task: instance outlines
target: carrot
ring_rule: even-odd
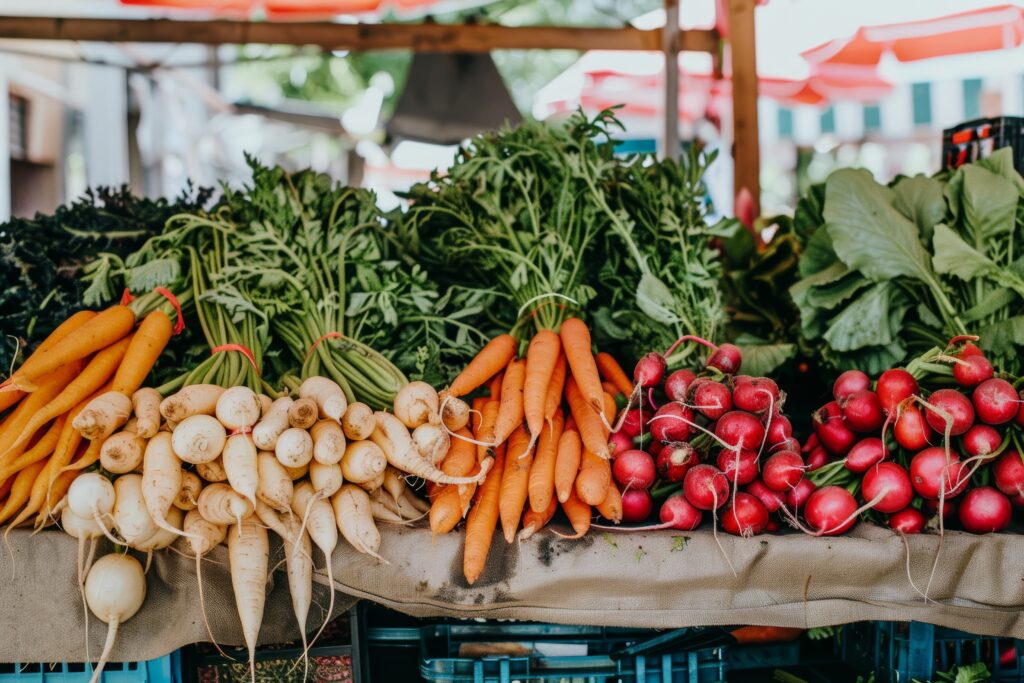
[[[614,417],[618,411],[614,396],[614,394],[605,391],[603,395],[604,401],[604,408],[607,415]]]
[[[511,335],[502,334],[489,341],[456,378],[447,389],[447,394],[454,397],[461,397],[475,390],[508,365],[515,357],[518,343]]]
[[[584,445],[595,454],[605,459],[609,458],[608,441],[609,433],[597,412],[586,402],[577,385],[573,376],[567,380],[566,389],[566,394],[571,412],[575,421]],[[603,389],[600,395],[603,406],[604,398]]]
[[[606,381],[602,381],[601,385],[603,389],[605,394],[612,396],[614,398],[622,395],[622,394],[615,385],[610,382]]]
[[[0,467],[0,481],[7,479],[22,469],[48,456],[53,452],[66,421],[66,417],[62,416],[55,420],[39,440],[26,451],[10,462]]]
[[[100,458],[101,453],[104,440],[93,440],[89,445],[85,452],[71,462],[60,470],[60,474],[71,473],[76,473],[96,463]]]
[[[4,482],[0,482],[0,504],[4,503],[6,497],[10,492],[13,482],[13,478],[8,477]]]
[[[478,488],[476,501],[469,513],[466,525],[466,535],[464,551],[464,575],[470,586],[478,579],[484,568],[498,519],[501,486],[505,461],[504,449],[499,447],[495,454],[495,460],[482,485]]]
[[[525,362],[521,360],[513,360],[508,366],[502,383],[500,404],[493,431],[485,441],[494,444],[504,442],[523,421],[523,383],[525,379]]]
[[[473,399],[471,410],[470,429],[475,434],[480,432],[480,426],[483,417],[482,412],[489,399],[485,397],[478,397]]]
[[[461,500],[457,486],[444,486],[432,501],[429,515],[430,529],[434,535],[447,533],[453,529],[463,517]]]
[[[476,440],[488,443],[488,439],[493,432],[500,405],[498,400],[489,400],[483,407],[480,427],[474,434]],[[480,463],[488,456],[489,448],[483,445],[477,445],[477,459]]]
[[[599,457],[585,448],[582,455],[580,469],[575,481],[575,490],[581,501],[593,506],[601,505],[608,494],[608,489],[611,484],[611,469],[609,460]]]
[[[554,476],[554,484],[559,502],[565,503],[572,493],[580,464],[582,447],[579,432],[567,425],[560,436],[557,449]]]
[[[615,386],[619,392],[628,396],[632,394],[634,387],[629,377],[614,358],[609,354],[605,352],[599,352],[595,358],[595,363],[601,377]]]
[[[509,438],[509,442],[501,486],[499,512],[505,538],[508,543],[513,543],[527,497],[530,467],[534,458],[530,446],[531,439],[521,424]]]
[[[597,506],[597,510],[604,518],[617,524],[622,521],[622,499],[621,494],[618,489],[613,483],[608,486],[607,493],[603,501]]]
[[[519,541],[525,540],[547,525],[554,515],[558,507],[558,501],[551,495],[547,509],[539,513],[533,510],[528,508],[524,513],[522,521],[522,529],[519,534]]]
[[[146,377],[171,338],[173,325],[169,317],[162,310],[154,310],[146,316],[133,336],[124,358],[113,380],[112,390],[130,396],[141,387]]]
[[[591,348],[591,338],[589,330],[583,321],[577,318],[570,318],[562,323],[560,333],[562,344],[572,375],[585,401],[596,411],[603,411],[603,393],[597,368]],[[604,416],[609,421],[614,416]]]
[[[21,470],[13,480],[9,497],[0,512],[0,523],[4,522],[20,509],[29,499],[35,483],[49,462],[44,460],[35,463]]]
[[[14,405],[23,398],[26,394],[24,391],[13,389],[11,390],[0,390],[0,413]]]
[[[546,421],[551,422],[557,410],[561,407],[567,371],[567,364],[564,353],[560,348],[555,366],[550,378],[545,399],[544,417]]]
[[[39,511],[46,500],[51,489],[51,475],[56,478],[55,474],[57,470],[54,458],[52,457],[45,461],[45,465],[38,474],[32,484],[28,500],[20,512],[11,522],[9,528],[17,527]]]
[[[501,387],[504,380],[504,370],[493,377],[488,386],[488,397],[492,400],[500,400],[501,394]]]
[[[478,464],[476,453],[476,447],[472,442],[465,440],[473,435],[464,427],[456,432],[456,437],[451,439],[448,450],[441,463],[440,467],[442,471],[449,475],[458,477],[465,476]]]
[[[533,463],[530,471],[528,489],[530,509],[536,513],[541,513],[548,509],[550,502],[554,497],[554,481],[557,451],[563,427],[564,419],[562,411],[557,410],[551,423],[546,424],[542,432]]]
[[[562,501],[562,508],[576,533],[575,535],[568,538],[580,538],[586,534],[590,527],[591,521],[591,510],[590,506],[580,500],[573,490],[567,500]]]
[[[523,387],[523,409],[526,421],[530,431],[531,449],[539,437],[544,423],[547,393],[560,351],[561,344],[559,336],[552,331],[544,329],[536,332],[529,345],[526,358],[525,377]]]
[[[56,344],[97,315],[94,311],[79,311],[68,318],[56,328],[40,343],[35,352],[28,357],[22,366],[30,362],[35,363],[39,360],[32,360],[44,356]],[[14,403],[10,401],[10,396],[23,396],[25,392],[17,391],[11,387],[2,389],[3,393],[0,399],[0,412]],[[0,386],[9,385],[7,380]]]
[[[33,417],[37,414],[51,401],[55,399],[72,379],[81,369],[82,361],[74,361],[41,379],[38,390],[33,392],[20,403],[18,408],[12,415],[13,420],[5,426],[0,438],[0,460],[11,458],[13,454],[21,454],[16,445],[20,436],[31,422]],[[23,446],[28,438],[20,441],[19,446]],[[37,430],[33,429],[29,437]]]
[[[67,420],[62,430],[52,458],[57,463],[49,472],[49,482],[51,486],[58,475],[71,461],[77,449],[83,438],[80,432],[74,426],[74,420],[94,398],[106,392],[109,388],[109,383],[99,389],[92,395],[86,398],[67,413]]]
[[[62,471],[57,476],[53,485],[49,490],[45,500],[37,516],[34,526],[40,528],[55,520],[53,511],[56,506],[67,493],[72,483],[79,475],[80,471]],[[100,444],[90,443],[88,448],[81,454],[79,459],[98,458]]]
[[[26,361],[10,379],[11,383],[20,389],[34,390],[33,381],[63,365],[83,358],[110,345],[127,335],[132,329],[135,323],[135,315],[127,306],[115,305],[101,312],[77,329],[74,334],[61,339],[44,355],[33,354],[32,361],[39,360],[33,363]]]

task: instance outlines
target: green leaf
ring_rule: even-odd
[[[963,174],[962,200],[964,220],[975,236],[974,242],[979,245],[996,236],[1014,231],[1018,197],[1018,193],[1012,182],[978,165],[968,164],[957,171]]]
[[[856,272],[848,272],[841,278],[834,281],[813,286],[808,292],[806,300],[808,305],[817,308],[830,310],[836,307],[872,283]]]
[[[837,257],[828,231],[823,225],[809,239],[800,258],[799,269],[800,275],[806,277],[821,271],[831,266],[837,262]]]
[[[175,258],[158,258],[128,270],[126,274],[126,286],[134,293],[145,293],[157,286],[165,286],[173,284],[180,276],[181,272],[179,260]]]
[[[1018,295],[1006,288],[999,288],[988,293],[985,298],[973,307],[960,314],[961,319],[966,323],[971,323],[979,321],[993,315],[1001,309],[1020,300]]]
[[[748,373],[753,376],[768,376],[795,356],[797,348],[796,344],[788,343],[745,343],[743,336],[735,340],[742,353],[744,372]]]
[[[931,310],[926,303],[920,302],[915,308],[918,317],[922,323],[931,328],[937,329],[941,329],[943,324],[939,317]]]
[[[659,278],[649,272],[645,272],[642,276],[637,288],[636,301],[637,305],[645,314],[658,323],[669,325],[678,322],[678,316],[674,313],[675,301],[671,291]]]
[[[946,212],[946,204],[943,192],[943,183],[938,180],[922,175],[901,179],[893,188],[895,197],[893,205],[899,212],[918,226],[925,241],[930,238],[933,227],[944,219]]]
[[[900,296],[899,290],[889,283],[877,283],[844,308],[833,318],[824,338],[835,351],[848,351],[872,346],[887,345],[893,341],[895,335],[890,327],[890,307],[895,303],[894,298]]]
[[[1019,315],[1008,319],[996,322],[978,331],[980,338],[980,343],[983,349],[997,355],[1007,355],[1017,353],[1016,347],[1024,345],[1024,316]]]
[[[1021,195],[1024,195],[1024,179],[1017,171],[1014,164],[1014,150],[1008,146],[995,151],[988,157],[975,162],[976,165],[992,172],[1010,181]]]
[[[970,280],[991,271],[996,265],[968,244],[951,229],[944,224],[935,225],[933,265],[937,273],[951,274],[964,280]]]

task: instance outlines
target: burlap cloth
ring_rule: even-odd
[[[744,539],[719,534],[724,556],[710,532],[594,533],[572,542],[547,532],[520,544],[507,545],[497,532],[484,574],[472,587],[462,577],[461,532],[432,539],[429,530],[383,526],[382,554],[391,561],[386,565],[341,545],[332,560],[338,589],[336,614],[349,607],[355,598],[367,598],[414,616],[511,618],[561,623],[643,627],[743,624],[814,627],[864,620],[918,620],[988,635],[1024,637],[1024,535],[1002,534],[979,536],[947,531],[926,602],[921,593],[926,589],[939,540],[934,534],[911,537],[906,542],[888,530],[861,523],[848,536],[816,539],[793,533]],[[17,531],[10,536],[16,563],[13,579],[9,552],[0,552],[0,661],[79,661],[85,659],[83,615],[75,583],[75,540],[53,531],[32,537]],[[123,626],[114,658],[137,660],[161,656],[187,643],[208,639],[201,617],[193,561],[164,551],[153,562],[144,609]],[[225,565],[226,552],[220,547],[204,565],[205,599],[214,636],[224,645],[242,642]],[[297,634],[282,567],[270,584],[261,642],[292,641]],[[100,651],[105,626],[93,618],[89,629],[93,657]],[[309,628],[318,627],[323,612],[313,607]],[[318,589],[314,602],[326,605],[326,589]]]

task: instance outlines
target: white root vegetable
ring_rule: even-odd
[[[420,425],[413,430],[412,437],[418,451],[424,460],[438,467],[450,448],[450,439],[446,431],[442,427],[428,423]]]
[[[367,492],[371,492],[381,488],[384,482],[384,475],[383,472],[375,478],[366,482],[360,482],[356,484]]]
[[[295,467],[284,466],[285,470],[290,478],[294,482],[303,478],[308,474],[309,464],[307,464]]]
[[[200,463],[196,464],[196,471],[203,480],[210,483],[218,483],[227,481],[227,474],[224,468],[222,458],[218,458],[208,463]]]
[[[216,418],[226,429],[231,431],[250,430],[261,417],[262,408],[258,395],[246,386],[236,386],[225,390],[217,400],[215,411]]]
[[[85,582],[85,593],[87,604],[96,617],[108,624],[108,632],[102,654],[89,683],[99,682],[104,667],[112,652],[119,626],[133,616],[143,604],[146,593],[146,582],[142,566],[134,557],[117,553],[112,553],[99,558],[90,570]]]
[[[199,476],[193,472],[182,470],[182,482],[178,493],[173,502],[174,506],[183,511],[190,511],[195,509],[197,505],[198,497],[203,487],[203,483]]]
[[[132,403],[130,398],[122,393],[115,391],[108,391],[90,401],[73,420],[73,427],[79,431],[83,437],[90,440],[105,439],[127,422],[132,413]]]
[[[171,436],[165,432],[156,434],[147,444],[143,463],[142,494],[150,517],[159,528],[179,534],[183,533],[179,528],[171,526],[167,521],[167,516],[181,488],[182,482],[182,474],[181,463],[171,448]]]
[[[279,462],[274,453],[266,451],[260,451],[257,457],[258,484],[256,492],[257,499],[279,512],[289,512],[293,493],[293,483],[287,471]]]
[[[104,531],[92,517],[81,517],[75,514],[68,505],[61,512],[61,525],[64,531],[77,540],[77,558],[76,562],[77,572],[77,581],[82,600],[86,623],[86,640],[88,644],[88,615],[84,589],[84,582],[92,563],[92,559],[96,545],[96,539],[104,536]],[[90,541],[90,549],[87,557],[85,551],[86,541]]]
[[[308,482],[304,482],[295,487],[292,504],[293,511],[303,520],[297,533],[299,537],[307,530],[312,541],[324,554],[329,588],[331,588],[326,620],[329,620],[333,610],[336,590],[334,590],[332,556],[338,542],[338,531],[331,505],[327,500],[314,491],[313,486]]]
[[[172,445],[174,453],[183,461],[195,465],[211,462],[220,456],[226,442],[227,436],[226,429],[215,417],[204,414],[196,414],[188,417],[178,423],[172,434]]]
[[[175,394],[163,400],[160,405],[160,413],[166,420],[180,423],[190,416],[202,414],[211,415],[215,413],[217,401],[224,390],[221,386],[209,384],[198,384],[185,387]]]
[[[305,429],[292,427],[286,430],[279,436],[275,449],[275,453],[280,463],[286,467],[301,467],[309,464],[313,456],[313,442],[309,433]]]
[[[165,420],[161,426],[159,431],[166,431],[172,434],[179,423],[177,421],[169,420]]]
[[[226,484],[218,483],[205,487],[201,493],[197,502],[197,510],[202,517],[213,524],[224,525],[239,523],[254,512],[253,504]]]
[[[402,500],[420,514],[428,513],[430,509],[430,503],[417,496],[410,488],[407,488],[402,496]]]
[[[289,423],[291,427],[306,430],[313,426],[318,419],[319,409],[315,402],[309,398],[300,398],[292,403],[288,410]]]
[[[211,642],[216,642],[209,624],[205,608],[205,602],[201,577],[201,561],[202,557],[225,540],[227,533],[227,526],[215,524],[203,518],[198,510],[191,510],[185,516],[182,526],[187,535],[187,543],[194,556],[199,598],[204,621]]]
[[[172,528],[181,528],[185,513],[180,509],[176,507],[172,507],[168,512],[166,519],[168,526],[166,529],[159,529],[155,534],[144,541],[136,545],[135,549],[145,552],[150,552],[168,547],[184,534],[175,532]]]
[[[386,467],[384,474],[383,489],[390,495],[393,500],[397,502],[406,489],[406,482],[404,477],[401,472],[397,471],[394,467]]]
[[[363,440],[349,443],[341,462],[342,472],[345,480],[357,483],[364,483],[373,481],[383,474],[387,465],[387,460],[382,450],[372,441]]]
[[[320,376],[312,376],[303,381],[299,388],[299,397],[312,399],[317,405],[319,418],[332,420],[336,423],[340,422],[348,407],[348,402],[344,392],[338,384],[328,378]]]
[[[117,478],[114,483],[115,501],[112,513],[115,528],[128,546],[133,546],[144,541],[155,533],[159,528],[150,515],[142,491],[142,476],[137,474],[126,474]]]
[[[380,542],[380,535],[374,522],[369,496],[364,490],[355,485],[345,484],[331,500],[337,526],[343,536],[355,549],[378,559],[383,560],[378,553]]]
[[[310,463],[309,470],[309,480],[316,492],[323,498],[328,498],[332,496],[340,489],[343,484],[343,477],[340,465],[336,464],[326,465],[314,461]]]
[[[463,477],[454,477],[446,474],[420,455],[406,427],[393,415],[379,411],[374,414],[377,426],[370,438],[383,450],[389,463],[403,472],[440,484],[458,484],[479,483],[486,475],[486,470],[475,476]]]
[[[376,426],[372,409],[364,403],[354,402],[349,405],[342,419],[341,423],[345,436],[352,441],[365,440],[369,438]]]
[[[254,664],[255,648],[264,611],[269,557],[269,544],[267,531],[255,517],[251,516],[230,527],[227,537],[229,564],[233,590],[245,642],[248,649],[252,683],[256,681]]]
[[[257,462],[257,448],[248,434],[234,434],[228,438],[222,454],[222,461],[228,477],[228,483],[236,491],[248,499],[255,508],[257,491],[259,484],[259,476]]]
[[[100,531],[102,535],[111,536],[103,519],[110,516],[114,509],[116,502],[115,488],[107,478],[96,472],[87,472],[75,478],[68,489],[67,498],[67,509],[77,517],[92,521]]]
[[[317,421],[310,430],[310,434],[313,444],[313,460],[326,466],[339,463],[344,455],[346,447],[346,441],[344,433],[340,425],[336,422],[326,419]]]
[[[261,411],[260,416],[262,418],[270,409],[274,401],[274,399],[267,395],[262,393],[261,393],[256,396],[260,404]]]
[[[409,430],[428,423],[436,424],[440,423],[438,394],[435,389],[425,382],[419,381],[413,381],[400,388],[394,399],[394,414]]]
[[[137,423],[135,431],[141,438],[146,439],[153,437],[159,429],[162,419],[160,412],[160,406],[162,398],[160,394],[156,389],[148,387],[139,388],[132,396],[131,401],[132,407]]]
[[[468,424],[470,415],[470,408],[468,404],[461,399],[453,397],[449,397],[442,403],[441,412],[441,418],[445,427],[452,432],[456,432],[464,427]]]
[[[406,520],[386,503],[390,503],[393,507],[395,503],[381,493],[383,492],[378,489],[369,494],[371,513],[374,519],[383,522],[395,524],[409,524]]]
[[[410,502],[410,496],[414,497],[407,488],[395,501],[398,512],[404,519],[412,521],[420,519],[424,516],[424,512]]]
[[[133,471],[142,464],[147,440],[127,431],[121,431],[112,435],[103,442],[100,451],[100,464],[103,469],[114,474],[123,474]]]
[[[280,434],[290,427],[288,416],[288,411],[294,401],[291,397],[285,396],[276,400],[253,429],[252,435],[255,444],[261,450],[273,450]]]
[[[127,422],[122,426],[120,431],[134,434],[138,434],[138,421],[137,417],[133,415],[133,416],[129,418]]]

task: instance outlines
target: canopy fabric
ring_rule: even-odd
[[[263,13],[272,18],[310,18],[373,13],[380,13],[391,10],[401,13],[431,9],[441,9],[445,6],[466,5],[448,0],[120,0],[121,4],[159,8],[167,8],[210,13],[220,16],[246,17],[256,13]]]

